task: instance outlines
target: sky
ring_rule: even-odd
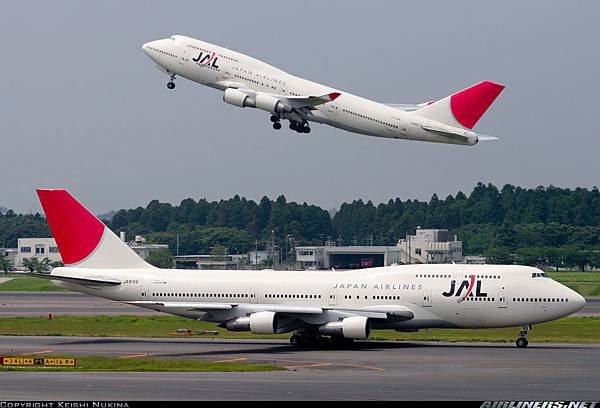
[[[22,212],[42,211],[34,188],[67,188],[95,213],[147,205],[152,198],[175,204],[186,198],[228,199],[236,194],[253,200],[284,194],[289,201],[308,202],[329,209],[359,198],[377,203],[393,198],[428,200],[434,192],[441,198],[461,190],[468,193],[478,181],[497,185],[587,187],[598,185],[600,140],[599,80],[600,1],[409,1],[216,1],[43,1],[3,2],[0,23],[2,59],[0,78],[0,205]],[[293,74],[367,98],[386,103],[418,103],[442,98],[481,80],[492,80],[508,86],[473,130],[501,138],[469,147],[366,137],[314,123],[310,134],[273,130],[267,112],[225,105],[220,92],[180,78],[174,91],[166,89],[167,76],[156,69],[140,47],[143,43],[175,34],[186,35],[243,52]]]

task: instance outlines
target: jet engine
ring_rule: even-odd
[[[233,88],[229,88],[224,91],[223,98],[224,102],[243,108],[248,107],[260,109],[272,113],[290,113],[292,109],[275,96],[259,92],[254,94],[247,93]]]
[[[370,322],[367,317],[359,316],[345,318],[341,321],[329,322],[319,327],[319,332],[324,335],[339,336],[346,338],[359,339],[365,339],[369,337],[371,328]]]

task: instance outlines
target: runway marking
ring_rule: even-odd
[[[53,352],[55,350],[42,350],[40,351],[28,353],[24,353],[20,355],[24,356],[31,355],[44,354]]]
[[[333,363],[329,363],[323,362],[325,363],[318,363],[302,365],[290,366],[285,366],[284,368],[288,369],[307,368],[313,367],[330,366],[335,364]]]
[[[132,355],[122,356],[118,358],[120,359],[134,358],[145,357],[151,356],[154,354],[150,353],[147,353],[143,354]]]
[[[385,371],[385,369],[383,368],[378,367],[361,365],[351,364],[345,364],[341,363],[343,364],[337,364],[335,365],[352,367],[368,369],[378,371]]]
[[[213,361],[215,363],[224,363],[228,362],[241,361],[248,360],[248,358],[242,357],[241,358],[237,358],[221,360]]]

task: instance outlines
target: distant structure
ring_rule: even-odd
[[[19,238],[17,241],[17,253],[15,265],[17,267],[22,267],[23,260],[27,258],[37,258],[41,260],[48,257],[53,262],[63,262],[57,246],[56,241],[52,238]]]
[[[434,263],[462,263],[462,242],[456,239],[450,240],[448,229],[423,229],[417,228],[416,234],[407,237],[398,241],[396,246],[339,246],[333,241],[329,241],[323,246],[296,246],[296,259],[301,269],[355,269],[384,266],[395,264]]]
[[[462,242],[457,240],[455,235],[451,241],[448,229],[423,229],[417,227],[416,233],[398,241],[397,246],[401,249],[402,253],[401,263],[405,263],[409,264],[416,263],[460,263],[463,261],[462,252]]]
[[[0,257],[3,257],[10,261],[14,268],[17,264],[18,260],[18,249],[16,248],[0,248]]]
[[[236,255],[219,255],[201,254],[199,255],[184,255],[174,256],[175,266],[176,269],[188,269],[211,270],[237,269],[241,259]]]
[[[137,235],[135,236],[133,241],[127,242],[126,239],[126,233],[123,231],[120,232],[120,237],[122,241],[127,243],[133,251],[137,253],[142,259],[146,260],[149,256],[152,251],[164,249],[169,249],[168,245],[164,244],[148,244],[143,236]]]

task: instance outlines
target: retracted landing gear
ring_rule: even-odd
[[[171,74],[170,76],[170,80],[167,84],[167,88],[169,89],[173,89],[175,88],[175,84],[174,82],[175,78],[175,74]]]
[[[531,331],[532,329],[531,325],[523,325],[518,338],[516,341],[516,346],[519,348],[526,348],[528,345],[528,338],[527,340],[528,331]]]

